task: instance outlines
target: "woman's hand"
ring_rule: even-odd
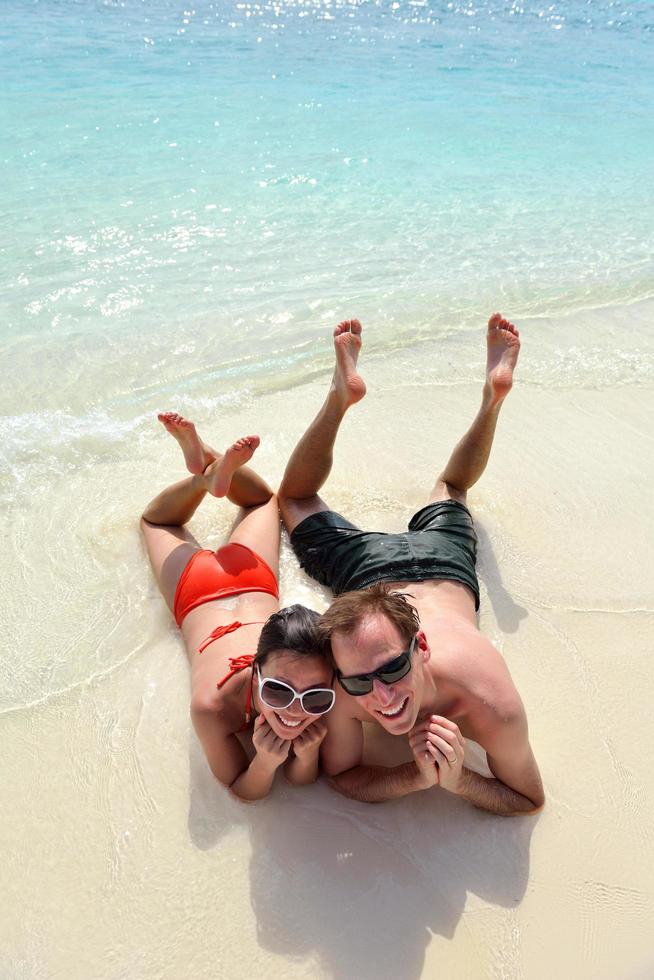
[[[327,727],[324,721],[316,721],[311,724],[299,735],[292,742],[294,755],[285,766],[286,779],[295,786],[305,785],[315,781],[318,775],[319,755],[320,746],[327,732]]]
[[[324,721],[316,721],[310,725],[298,736],[292,742],[293,750],[296,757],[300,759],[306,760],[311,757],[313,753],[317,754],[319,748],[327,733],[327,727]]]
[[[272,771],[276,770],[286,759],[290,750],[291,742],[280,738],[275,734],[263,715],[259,715],[255,722],[252,739],[253,745],[256,751],[257,760]]]

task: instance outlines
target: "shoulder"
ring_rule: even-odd
[[[462,693],[467,721],[476,729],[490,732],[519,724],[526,720],[523,704],[504,659],[492,643],[475,628],[467,625],[447,631],[440,638],[437,652],[432,651],[430,666],[435,683],[451,684]]]

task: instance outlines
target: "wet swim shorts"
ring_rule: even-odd
[[[264,592],[279,598],[278,584],[274,573],[263,559],[248,547],[237,543],[230,543],[215,551],[199,550],[189,560],[178,582],[174,602],[174,614],[178,627],[189,612],[198,606],[215,599],[251,592]]]
[[[464,504],[452,499],[426,505],[413,516],[406,532],[396,534],[361,530],[336,512],[328,511],[312,515],[302,521],[291,534],[291,543],[303,569],[312,577],[338,594],[348,591],[362,589],[381,581],[401,582],[446,579],[460,582],[469,587],[475,598],[475,606],[479,608],[479,587],[475,569],[476,561],[477,539],[471,514]]]

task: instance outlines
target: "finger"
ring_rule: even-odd
[[[255,720],[255,723],[254,727],[255,731],[261,727],[266,721],[264,714],[259,714]]]
[[[441,725],[445,728],[459,735],[459,729],[457,724],[444,716],[432,715],[430,719],[432,722]]]
[[[409,743],[412,747],[416,744],[420,743],[421,741],[425,741],[427,734],[429,730],[429,726],[425,726],[409,735]]]
[[[437,725],[432,725],[427,735],[441,738],[445,742],[450,746],[454,752],[459,746],[458,740],[455,734],[449,730]]]
[[[465,741],[457,725],[448,719],[442,718],[440,722],[432,721],[430,728],[431,731],[437,731],[438,734],[445,738],[458,748],[465,751]],[[435,718],[440,716],[431,716]]]
[[[448,760],[438,748],[430,743],[428,743],[428,748],[435,761],[439,768],[443,768],[447,771],[450,767]]]
[[[458,757],[455,749],[447,740],[436,734],[430,733],[428,736],[428,741],[441,751],[450,764],[455,764]]]

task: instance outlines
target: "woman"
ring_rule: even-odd
[[[190,661],[192,685],[191,718],[213,774],[243,801],[266,797],[282,762],[289,781],[297,786],[314,781],[317,775],[319,747],[327,729],[319,717],[333,706],[333,669],[321,653],[316,627],[318,614],[299,605],[278,612],[279,517],[276,498],[265,482],[246,465],[260,443],[256,435],[237,440],[222,456],[201,441],[192,423],[173,412],[159,415],[160,421],[181,446],[190,477],[165,489],[147,507],[140,521],[152,567],[160,589],[180,628]],[[241,508],[227,544],[214,552],[202,549],[185,526],[207,493],[228,499]],[[255,754],[250,763],[236,733],[246,730],[255,716],[252,738]]]

